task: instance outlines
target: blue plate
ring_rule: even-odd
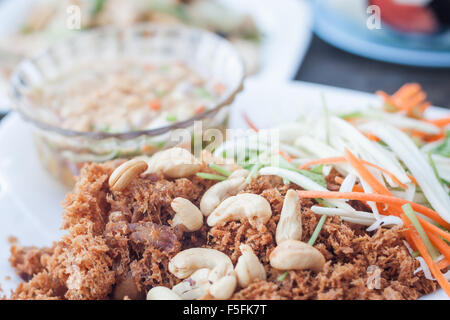
[[[352,17],[348,15],[348,10],[344,10],[347,14],[336,11],[336,7],[332,8],[325,3],[328,1],[320,0],[314,0],[315,17],[314,30],[317,35],[325,41],[341,49],[352,53],[358,55],[377,60],[406,65],[429,67],[450,67],[450,32],[441,33],[434,35],[413,35],[396,32],[382,24],[382,29],[369,30],[366,26],[366,20],[369,16],[357,9]]]

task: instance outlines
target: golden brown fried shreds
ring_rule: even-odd
[[[21,278],[27,281],[29,280],[30,275],[36,274],[43,270],[46,263],[46,261],[53,252],[53,248],[43,248],[43,249],[32,246],[33,247],[25,247],[18,245],[11,245],[11,255],[9,261],[11,265],[16,271]]]
[[[328,221],[315,247],[321,251],[327,259],[324,270],[316,275],[309,271],[290,271],[287,276],[280,278],[281,272],[277,271],[270,274],[267,282],[254,283],[249,287],[235,293],[232,299],[260,299],[266,297],[282,299],[415,299],[424,294],[430,293],[436,290],[436,285],[431,281],[424,279],[422,274],[414,275],[414,271],[418,266],[417,262],[413,260],[404,246],[398,229],[380,229],[374,236],[364,235],[358,236],[348,228],[343,236],[337,237],[338,227],[341,223],[337,217]],[[370,265],[380,269],[380,281],[373,289],[369,289],[367,285],[370,275]],[[334,249],[338,247],[341,242],[347,255],[334,255]],[[270,288],[271,292],[266,292],[260,288]]]
[[[17,245],[12,246],[10,263],[27,282],[21,283],[12,295],[12,299],[76,299],[143,298],[150,288],[157,285],[172,286],[179,282],[168,270],[168,263],[179,251],[193,247],[210,247],[226,253],[235,264],[240,255],[239,246],[243,243],[250,245],[265,267],[268,277],[266,281],[256,281],[246,288],[238,288],[232,299],[415,299],[436,289],[435,283],[425,279],[422,272],[414,275],[414,270],[420,265],[409,254],[405,246],[399,228],[381,229],[374,234],[367,233],[362,227],[343,222],[337,217],[327,219],[315,245],[327,260],[324,270],[318,274],[308,271],[289,271],[287,276],[270,266],[268,256],[275,247],[275,233],[285,194],[289,188],[298,189],[296,185],[283,185],[281,178],[265,176],[254,179],[242,192],[258,193],[269,201],[273,214],[267,224],[256,229],[246,221],[233,221],[210,228],[205,224],[198,232],[184,234],[181,229],[171,227],[170,223],[174,213],[170,206],[171,201],[177,197],[187,198],[198,206],[202,195],[214,182],[196,177],[167,180],[153,173],[134,180],[123,192],[111,192],[108,187],[108,177],[119,162],[111,162],[104,164],[92,164],[84,167],[73,192],[68,194],[64,202],[63,226],[69,233],[50,248],[24,248]],[[308,242],[320,218],[308,209],[314,204],[313,200],[301,199],[303,232],[302,240]],[[374,272],[379,274],[379,281],[374,282],[375,288],[369,289],[367,284]],[[331,187],[335,177],[331,176],[326,178]],[[353,203],[358,207],[364,207],[363,203]]]

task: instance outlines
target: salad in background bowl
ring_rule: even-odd
[[[101,162],[118,158],[128,158],[142,154],[149,155],[178,143],[174,129],[183,128],[193,134],[195,120],[201,121],[203,128],[225,128],[228,117],[228,106],[241,89],[244,76],[244,67],[238,53],[228,41],[208,31],[177,25],[142,24],[126,28],[107,27],[84,33],[69,40],[53,45],[42,54],[22,62],[12,76],[14,105],[17,111],[35,127],[35,138],[41,160],[52,174],[67,184],[73,184],[73,178],[85,162]]]
[[[172,24],[184,24],[208,30],[217,34],[232,42],[238,49],[245,60],[248,73],[255,73],[259,67],[259,48],[262,35],[253,18],[248,15],[237,12],[219,1],[203,0],[149,0],[145,1],[137,0],[124,1],[112,0],[38,0],[30,2],[2,3],[2,10],[8,9],[16,14],[13,25],[7,33],[0,41],[0,49],[12,59],[28,56],[48,46],[53,42],[71,35],[75,32],[113,25],[123,27],[145,22]],[[77,6],[81,17],[79,29],[73,28],[68,28],[68,20],[75,11],[71,10],[71,6]]]

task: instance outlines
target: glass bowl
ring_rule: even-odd
[[[194,134],[194,124],[200,124],[203,129],[211,128],[226,129],[229,107],[237,94],[243,89],[244,67],[239,55],[228,41],[210,32],[195,28],[176,25],[141,24],[125,29],[110,27],[85,32],[50,47],[34,57],[22,61],[11,76],[12,90],[11,94],[14,107],[22,117],[33,125],[35,140],[40,159],[51,174],[67,185],[73,185],[74,177],[86,162],[102,162],[119,158],[127,158],[143,155],[150,155],[160,150],[180,144],[178,128],[189,130],[191,141]],[[137,59],[142,57],[154,64],[166,64],[182,62],[208,81],[220,82],[224,88],[216,103],[207,107],[205,111],[189,119],[153,129],[113,133],[90,131],[76,131],[56,126],[43,119],[30,95],[33,90],[59,79],[78,66],[94,63],[99,64],[116,59]]]

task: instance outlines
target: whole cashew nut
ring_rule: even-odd
[[[148,166],[146,162],[138,159],[133,159],[128,161],[127,161],[122,164],[113,171],[109,178],[108,183],[111,190],[120,191],[124,189],[130,184],[132,180],[139,176],[142,173],[147,170]]]
[[[278,245],[283,241],[288,239],[295,240],[301,240],[302,234],[302,227],[301,210],[300,206],[298,193],[291,189],[286,192],[286,194],[281,212],[280,219],[277,226],[276,233],[276,241]]]
[[[173,226],[180,225],[184,225],[187,231],[192,232],[199,230],[203,225],[203,216],[199,209],[191,202],[185,198],[177,197],[171,203],[172,208],[176,213],[173,219]]]
[[[229,198],[222,202],[210,215],[207,220],[207,224],[212,227],[219,223],[234,220],[248,219],[252,226],[257,226],[261,224],[265,224],[270,218],[272,214],[271,208],[269,203],[266,199],[259,195],[248,193],[243,193]]]
[[[232,178],[233,174],[226,180],[220,182],[214,185],[207,190],[204,194],[201,200],[200,205],[200,209],[204,216],[208,216],[215,210],[220,203],[229,197],[236,195],[239,191],[243,189],[246,183],[246,178],[248,174],[247,170],[243,171],[239,170],[235,172]],[[243,175],[246,173],[245,178]]]
[[[181,279],[185,279],[191,276],[187,281],[183,281],[183,285],[180,284],[174,287],[175,292],[183,296],[189,295],[199,297],[203,297],[209,294],[212,298],[219,299],[226,299],[230,298],[234,291],[236,286],[236,278],[231,260],[227,255],[217,250],[206,248],[192,248],[180,252],[169,261],[169,271],[177,277]],[[190,291],[198,290],[194,293]]]
[[[233,266],[230,258],[225,254],[217,250],[206,248],[192,248],[180,252],[169,261],[169,271],[177,277],[181,279],[184,279],[188,277],[194,272],[199,269],[206,268],[210,270],[215,270],[223,275],[227,274],[233,270]]]
[[[201,164],[190,152],[185,149],[177,147],[161,151],[155,154],[149,159],[148,164],[148,170],[145,172],[154,173],[159,172],[163,174],[166,178],[180,178],[190,176],[194,174],[200,170]]]
[[[239,258],[237,263],[235,267],[235,271],[239,285],[243,288],[247,287],[252,282],[257,279],[266,280],[266,273],[264,268],[258,258],[255,254],[250,246],[245,244],[240,244],[240,250],[242,254]]]
[[[180,296],[170,289],[166,287],[162,286],[156,286],[158,287],[154,287],[147,293],[147,297],[146,300],[183,300]]]
[[[317,249],[303,242],[296,240],[285,240],[275,248],[270,254],[269,259],[271,266],[280,270],[297,270],[310,269],[316,272],[320,272],[322,270],[325,263],[325,257]]]

